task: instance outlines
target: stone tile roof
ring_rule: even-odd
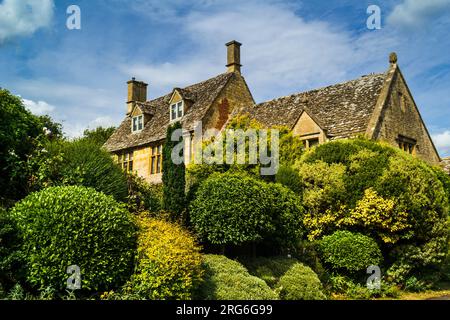
[[[131,133],[131,117],[127,116],[125,119],[105,144],[104,147],[111,152],[143,145],[161,140],[165,138],[167,128],[170,122],[169,105],[172,93],[170,93],[156,99],[142,103],[136,103],[145,114],[151,115],[150,120],[145,125],[143,131],[136,133]],[[176,88],[184,98],[190,101],[191,105],[183,117],[181,122],[184,129],[188,130],[192,130],[196,121],[200,121],[204,116],[216,98],[232,77],[235,76],[234,73],[224,73],[210,79],[181,89]]]
[[[386,77],[386,73],[363,76],[358,79],[310,91],[283,97],[270,101],[264,102],[242,111],[249,114],[254,119],[268,127],[281,125],[293,128],[303,111],[306,111],[317,123],[321,128],[327,131],[327,135],[331,138],[338,138],[349,137],[366,131],[371,116],[384,83]]]

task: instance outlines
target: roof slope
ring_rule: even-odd
[[[348,137],[356,134],[365,132],[382,88],[387,74],[385,73],[364,76],[358,79],[310,91],[283,97],[256,105],[243,112],[250,114],[250,117],[268,127],[283,125],[291,128],[295,125],[304,110],[328,133],[326,134],[332,138],[337,138]]]
[[[136,103],[144,113],[152,115],[150,120],[146,123],[143,130],[138,133],[131,133],[131,117],[127,116],[120,126],[108,140],[103,147],[110,151],[116,151],[143,145],[164,139],[166,135],[166,131],[170,121],[169,104],[172,94],[171,93],[156,99],[142,103]],[[210,79],[181,89],[177,89],[184,97],[192,102],[192,104],[184,116],[181,121],[183,128],[189,130],[193,129],[195,122],[202,119],[216,98],[234,74],[235,73],[224,73]]]

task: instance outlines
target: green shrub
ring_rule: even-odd
[[[15,96],[7,90],[0,88],[0,112],[1,116],[0,127],[0,204],[4,202],[6,203],[8,199],[15,200],[21,199],[26,193],[26,188],[28,175],[26,165],[27,158],[32,154],[37,140],[43,134],[43,127],[38,117],[31,114],[25,107],[20,97]]]
[[[158,212],[162,207],[162,184],[150,184],[146,182],[143,178],[134,174],[128,174],[128,207],[131,212],[143,212],[141,211]]]
[[[51,186],[59,186],[78,185],[93,188],[98,191],[114,197],[117,201],[126,202],[127,198],[127,180],[123,171],[114,161],[109,153],[101,148],[96,142],[88,139],[79,139],[74,141],[56,141],[46,144],[44,150],[32,160],[36,163],[36,171],[33,179],[34,183],[33,188],[36,190]]]
[[[170,139],[175,131],[182,130],[182,126],[180,122],[176,122],[168,127],[166,135],[168,138],[164,144],[162,152],[163,154],[162,158],[164,170],[162,174],[163,190],[163,201],[162,205],[164,210],[180,216],[184,215],[186,207],[185,180],[186,182],[185,173],[185,166],[184,161],[179,164],[174,163],[172,156],[172,152],[179,142],[180,141],[173,141]],[[179,139],[184,140],[180,135]]]
[[[283,166],[280,166],[278,171],[275,177],[275,181],[287,187],[292,190],[292,191],[298,195],[302,195],[302,183],[298,171],[289,166],[281,165]]]
[[[278,286],[280,293],[280,299],[285,300],[322,300],[327,298],[323,292],[322,285],[317,275],[308,267],[300,263],[295,263],[279,280]]]
[[[22,280],[24,271],[23,266],[23,259],[20,248],[21,244],[18,228],[14,221],[9,216],[7,211],[0,207],[0,288],[6,292],[15,284],[21,280]]]
[[[370,265],[379,265],[382,261],[382,254],[376,242],[369,237],[358,233],[352,233],[348,231],[338,231],[329,236],[325,236],[320,242],[320,249],[323,261],[330,265],[333,269],[351,272],[365,271]]]
[[[125,286],[123,294],[126,294],[134,298],[157,300],[171,300],[182,299],[184,300],[192,298],[193,288],[200,282],[202,274],[200,247],[198,246],[194,237],[188,232],[176,224],[142,216],[138,218],[139,233],[138,240],[138,256],[135,272],[128,284]]]
[[[263,280],[249,274],[245,267],[239,263],[223,256],[215,255],[205,255],[203,264],[205,271],[204,280],[199,287],[195,298],[203,300],[273,300],[277,299],[277,295],[273,292]]]
[[[338,230],[354,230],[378,240],[385,255],[386,260],[394,264],[394,269],[389,271],[393,278],[402,279],[415,269],[425,269],[439,264],[444,258],[447,251],[448,227],[447,219],[448,213],[448,202],[443,183],[432,168],[419,159],[389,145],[363,139],[350,139],[326,143],[306,152],[294,167],[300,173],[303,189],[303,201],[305,208],[304,224],[310,240],[314,240]]]
[[[301,221],[302,209],[300,201],[293,192],[278,184],[269,184],[244,174],[232,173],[220,174],[216,173],[203,182],[197,191],[195,200],[191,201],[190,210],[191,221],[196,232],[204,239],[213,244],[233,244],[238,245],[251,242],[260,242],[266,239],[283,246],[296,242],[302,231]]]
[[[368,289],[365,284],[356,283],[348,277],[340,275],[333,275],[329,277],[327,284],[329,286],[328,290],[333,294],[344,295],[345,298],[352,299],[360,299],[383,298],[398,298],[400,294],[400,290],[396,286],[392,285],[388,285],[385,281],[382,281],[380,289]]]
[[[81,270],[82,289],[91,291],[108,289],[122,284],[131,275],[135,245],[135,228],[129,212],[111,197],[95,191],[94,189],[76,186],[68,187],[53,187],[30,195],[15,205],[11,212],[11,216],[19,228],[23,239],[23,251],[27,264],[27,282],[38,290],[51,286],[58,291],[64,290],[68,280],[67,268],[72,265],[78,265]]]
[[[275,257],[259,257],[255,258],[241,257],[240,260],[242,263],[248,270],[250,274],[259,278],[265,281],[272,289],[276,289],[276,287],[280,279],[294,264],[299,262],[295,259],[289,258],[281,256]]]

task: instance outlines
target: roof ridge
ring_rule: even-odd
[[[182,90],[189,91],[189,93],[191,93],[190,90],[193,87],[202,85],[208,82],[209,81],[219,78],[221,76],[230,75],[231,77],[232,73],[230,73],[224,72],[226,73],[222,73],[210,78],[193,84],[183,87],[174,87],[170,93],[165,94],[153,99],[142,102],[141,103],[145,104],[150,103],[159,99],[162,99],[172,95],[174,89],[178,89],[184,91]]]
[[[255,104],[255,106],[263,105],[264,104],[281,100],[281,99],[290,98],[297,96],[309,94],[314,92],[326,89],[333,87],[342,85],[361,80],[363,78],[368,77],[383,76],[381,75],[386,76],[387,72],[384,72],[380,73],[374,73],[363,75],[358,78],[341,82],[338,83],[325,86],[314,89],[299,92],[290,94],[288,95],[282,96],[269,100],[265,101]]]

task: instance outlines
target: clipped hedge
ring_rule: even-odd
[[[187,231],[181,227],[172,223],[143,216],[136,219],[139,227],[138,246],[138,254],[135,272],[130,281],[126,286],[125,293],[129,294],[140,299],[162,300],[191,299],[193,290],[201,279],[202,273],[202,258],[200,252],[201,248],[197,244],[195,238]]]
[[[53,187],[31,194],[15,205],[11,212],[11,217],[19,228],[23,239],[23,251],[27,264],[27,282],[38,289],[43,289],[50,286],[59,291],[65,290],[69,276],[66,271],[69,266],[76,265],[80,267],[81,271],[82,289],[88,291],[106,290],[122,284],[131,275],[136,241],[134,224],[128,211],[111,197],[95,191],[94,189],[76,186],[67,187]]]
[[[277,286],[279,290],[280,299],[285,300],[323,300],[327,298],[323,292],[322,285],[318,277],[312,269],[300,263],[295,263],[280,279]]]
[[[202,300],[274,300],[278,297],[263,280],[249,274],[246,268],[239,263],[229,259],[224,256],[216,255],[205,255],[203,264],[205,271],[204,279],[197,290],[195,298]]]
[[[302,234],[301,218],[303,210],[299,199],[293,192],[279,184],[269,184],[245,174],[235,173],[215,173],[202,183],[196,193],[195,200],[191,201],[190,211],[191,221],[195,231],[204,239],[213,244],[219,244],[223,245],[230,244],[238,245],[251,242],[260,242],[264,240],[269,240],[283,246],[295,243]]]
[[[356,272],[366,270],[371,265],[380,265],[383,259],[381,252],[375,240],[362,234],[349,232],[350,231],[338,231],[329,236],[325,236],[320,242],[320,249],[323,261],[336,270],[345,270],[349,272]]]

